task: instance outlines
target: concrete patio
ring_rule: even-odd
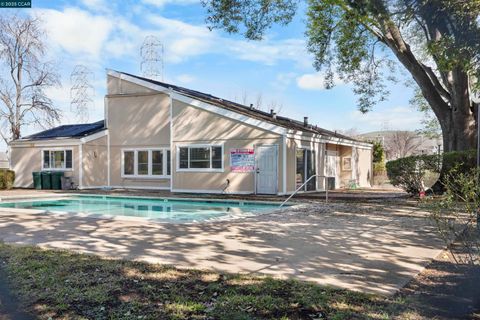
[[[443,249],[443,243],[436,235],[432,223],[426,218],[427,214],[405,200],[367,203],[311,203],[280,212],[232,221],[194,224],[162,224],[140,220],[129,221],[56,214],[40,214],[25,210],[3,209],[0,213],[0,240],[10,243],[39,245],[46,248],[59,248],[100,255],[113,258],[136,259],[189,268],[212,269],[223,272],[259,273],[280,277],[291,277],[344,288],[387,295],[392,294],[403,286]],[[26,193],[30,197],[39,193]]]

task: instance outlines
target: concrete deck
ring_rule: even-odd
[[[0,212],[0,240],[10,243],[39,245],[43,247],[67,249],[114,258],[135,259],[190,268],[213,269],[222,272],[260,273],[280,277],[291,277],[344,288],[387,295],[393,294],[419,272],[433,258],[441,252],[443,244],[436,235],[432,223],[426,218],[426,214],[403,200],[390,203],[357,203],[307,204],[301,208],[234,221],[194,224],[162,224],[140,220],[136,222],[56,214],[35,214],[25,210]]]

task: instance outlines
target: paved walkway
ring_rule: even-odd
[[[226,272],[261,273],[281,277],[292,277],[345,288],[388,295],[394,293],[420,271],[434,257],[438,255],[444,244],[436,237],[432,224],[425,218],[426,214],[403,202],[391,204],[318,204],[294,210],[288,209],[282,213],[265,215],[233,221],[197,224],[160,224],[152,222],[98,219],[86,217],[55,214],[35,214],[20,210],[15,212],[11,209],[0,213],[0,239],[10,243],[33,244],[51,248],[63,248],[115,258],[136,259],[192,268],[211,269]]]

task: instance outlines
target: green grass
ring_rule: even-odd
[[[229,274],[225,275],[212,272],[177,269],[168,266],[129,261],[104,259],[94,256],[54,250],[44,250],[37,247],[0,244],[0,265],[14,294],[20,301],[22,308],[42,319],[244,319],[389,319],[400,312],[405,318],[409,314],[400,299],[389,299],[292,280],[279,280],[266,277]]]

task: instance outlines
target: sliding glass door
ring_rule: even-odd
[[[296,180],[297,188],[299,187],[309,178],[316,175],[316,156],[314,150],[304,149],[297,149],[296,154]],[[316,190],[316,177],[314,177],[304,186],[303,191],[311,191]]]

